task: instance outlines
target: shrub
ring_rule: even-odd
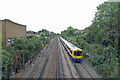
[[[2,74],[3,72],[2,78],[4,79],[5,78],[9,78],[11,74],[12,70],[12,62],[13,60],[9,52],[3,49],[2,52]]]
[[[31,59],[39,52],[43,49],[43,46],[40,38],[34,37],[33,38],[27,39],[16,39],[11,45],[5,46],[3,48],[2,55],[3,59],[2,57],[3,61],[2,60],[3,65],[2,67],[3,73],[3,78],[9,78],[12,72],[12,70],[16,73],[20,71],[21,68],[23,68],[24,64],[29,60]]]

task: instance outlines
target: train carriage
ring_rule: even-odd
[[[72,58],[75,62],[79,62],[77,61],[81,62],[83,57],[82,50],[69,42],[61,37],[60,38],[61,40],[64,45],[69,49],[69,53]]]

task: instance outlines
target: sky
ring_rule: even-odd
[[[97,10],[97,8],[96,7],[108,0],[1,0],[0,3],[0,20],[8,19],[14,22],[28,26],[27,27],[27,31],[29,30],[36,31],[36,32],[43,29],[48,29],[46,30],[52,31],[56,33],[59,33],[64,30],[68,28],[66,27],[73,26],[71,27],[76,28],[82,30],[86,27],[90,26]]]

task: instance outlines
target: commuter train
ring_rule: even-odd
[[[69,54],[73,60],[73,61],[77,62],[81,62],[83,57],[82,51],[84,50],[82,50],[69,42],[61,37],[60,36],[60,40],[64,46],[65,47],[66,47],[69,53]]]

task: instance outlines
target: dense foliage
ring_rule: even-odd
[[[4,80],[4,78],[8,78],[12,75],[13,71],[14,73],[18,73],[20,70],[21,69],[26,65],[24,64],[28,62],[28,60],[32,60],[33,57],[43,49],[43,47],[49,42],[43,43],[42,42],[41,38],[35,37],[35,36],[33,37],[28,39],[24,38],[26,39],[17,39],[14,41],[15,42],[7,46],[4,46],[2,50],[2,69],[3,74],[2,76]],[[49,41],[47,40],[45,39],[45,41]]]
[[[47,37],[51,39],[55,37],[56,35],[58,35],[53,32],[51,32],[45,29],[41,29],[43,30],[39,30],[38,32],[42,38],[43,36],[46,37]]]
[[[120,3],[114,2],[105,2],[97,7],[97,10],[99,11],[96,12],[94,20],[92,21],[93,23],[82,33],[76,36],[74,35],[76,34],[71,34],[68,29],[61,32],[61,36],[63,37],[80,48],[83,49],[83,54],[86,55],[86,53],[90,54],[90,56],[86,58],[86,62],[87,61],[93,66],[97,68],[98,72],[102,74],[104,78],[105,77],[113,78],[117,78],[119,77],[118,72],[119,72],[118,67],[119,69],[118,62],[119,57],[118,50],[119,52],[118,45],[118,27],[120,27],[120,23],[119,25],[118,22],[120,19],[118,13],[119,13],[118,9],[119,5],[118,4]]]
[[[86,41],[89,43],[96,43],[101,44],[105,46],[111,46],[117,49],[118,47],[118,36],[117,38],[118,34],[118,3],[111,3],[105,2],[105,3],[97,7],[97,11],[98,10],[95,15],[96,15],[93,21],[93,24],[87,29],[85,39],[86,37]]]
[[[49,40],[54,38],[56,34],[52,32],[47,31],[49,30],[42,29],[42,32],[41,30],[37,32],[40,34],[38,35],[31,35],[26,38],[18,39],[14,39],[13,43],[11,43],[11,44],[7,46],[3,46],[2,49],[2,74],[3,72],[2,78],[4,79],[8,78],[12,75],[19,72],[22,68],[24,68],[26,63],[28,63],[28,61],[32,61],[35,56],[49,43]]]

